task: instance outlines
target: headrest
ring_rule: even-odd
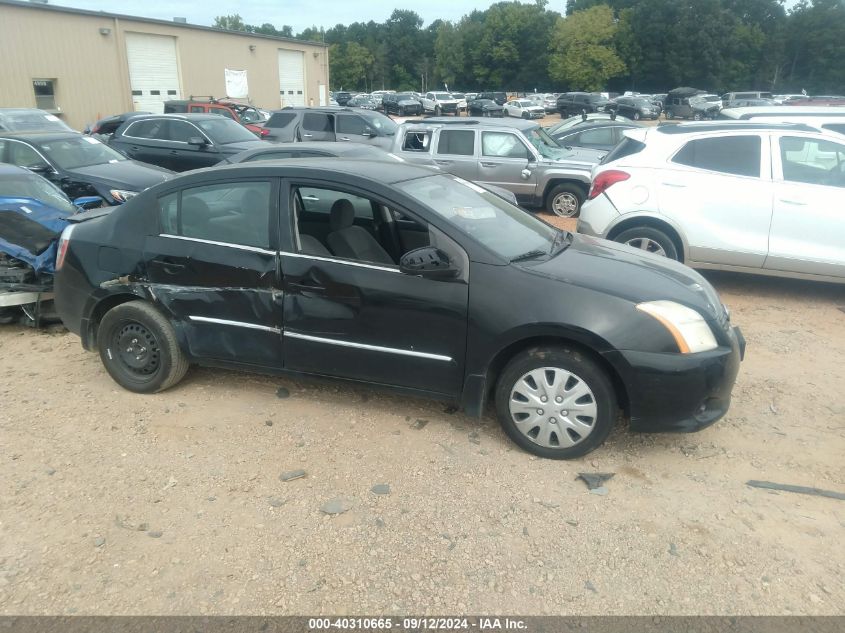
[[[341,230],[352,226],[355,218],[355,211],[351,202],[347,199],[338,199],[333,204],[330,211],[330,230],[333,232]]]

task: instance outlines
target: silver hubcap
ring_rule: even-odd
[[[657,242],[649,238],[641,237],[643,238],[634,238],[625,242],[626,245],[665,257],[667,256],[666,252],[662,246]]]
[[[578,210],[578,199],[574,194],[567,192],[556,195],[552,204],[552,210],[557,216],[564,217],[572,217]]]
[[[533,442],[546,448],[567,448],[582,442],[593,431],[598,413],[596,400],[590,387],[578,376],[562,368],[546,367],[532,370],[521,377],[513,387],[509,402],[509,410],[516,427]]]

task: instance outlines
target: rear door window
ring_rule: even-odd
[[[797,137],[782,137],[779,141],[783,177],[784,181],[812,184],[845,187],[845,145],[830,141]]]
[[[760,137],[755,135],[746,135],[742,136],[728,136],[691,140],[673,157],[672,162],[705,170],[741,176],[760,177],[761,151],[762,142]]]
[[[438,154],[452,155],[473,156],[474,154],[475,132],[471,130],[442,130],[440,134],[437,149]]]
[[[282,128],[287,126],[296,119],[296,114],[292,112],[273,113],[264,126],[274,128]]]
[[[341,134],[350,134],[362,136],[365,132],[366,124],[363,119],[355,115],[348,114],[338,115],[337,122],[337,132]]]
[[[320,132],[334,132],[331,117],[324,113],[307,112],[303,118],[303,129]]]
[[[528,151],[524,144],[514,134],[503,132],[482,132],[482,155],[486,157],[514,158],[529,159]]]

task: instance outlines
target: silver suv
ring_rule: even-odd
[[[430,118],[401,124],[394,138],[393,153],[410,162],[435,166],[470,181],[503,188],[514,193],[519,203],[527,207],[542,208],[562,217],[577,217],[589,187],[590,171],[607,152],[585,148],[568,148],[559,146],[538,124],[527,120],[503,120],[470,118]]]
[[[807,125],[760,122],[722,122],[669,125],[625,131],[626,137],[593,172],[592,188],[578,223],[578,233],[610,239],[699,268],[723,269],[760,274],[845,282],[845,213],[845,143],[840,135],[820,133]]]

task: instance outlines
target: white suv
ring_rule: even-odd
[[[845,143],[840,135],[825,135],[806,125],[751,122],[713,122],[662,126],[625,131],[626,138],[593,169],[591,189],[577,225],[580,233],[607,238],[680,261],[697,268],[709,268],[832,281],[845,283]]]
[[[425,113],[432,113],[439,117],[442,114],[452,114],[459,115],[459,104],[458,100],[454,98],[452,94],[447,92],[428,92],[420,99]]]

